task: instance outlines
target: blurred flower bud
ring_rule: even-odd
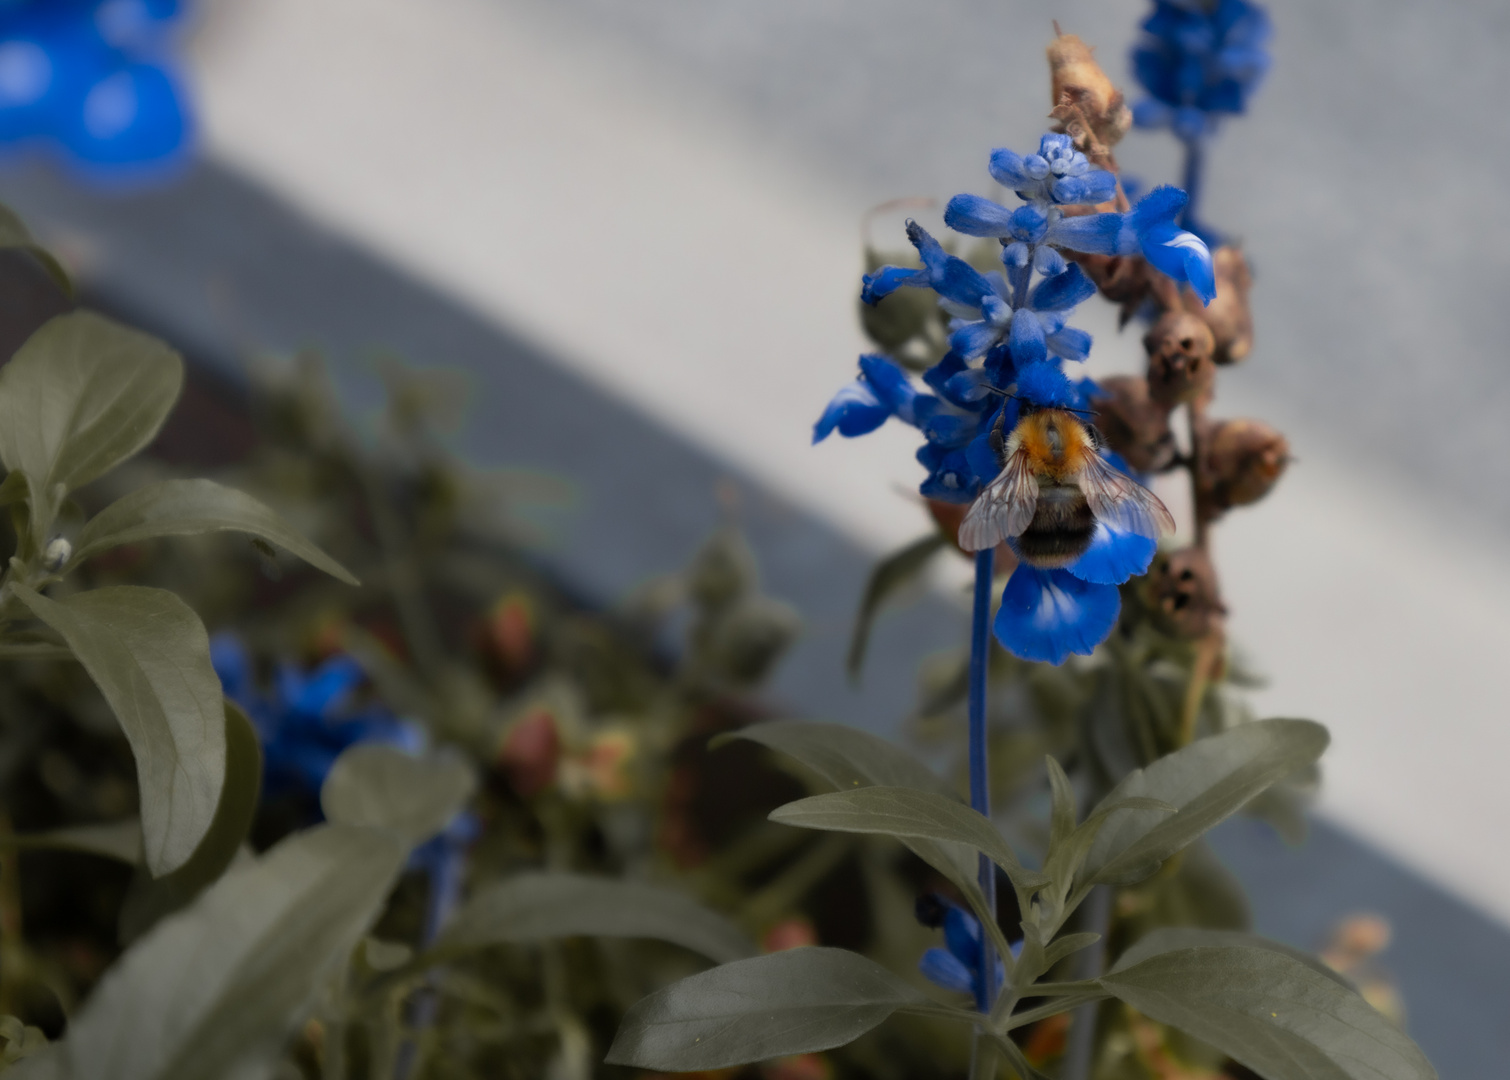
[[[777,923],[768,930],[762,939],[761,945],[764,952],[770,953],[819,944],[817,934],[811,921],[804,916],[793,916]]]
[[[1120,92],[1102,70],[1094,58],[1094,50],[1073,34],[1059,34],[1047,48],[1052,82],[1052,105],[1067,134],[1077,139],[1077,147],[1097,164],[1090,151],[1070,129],[1073,119],[1068,116],[1058,116],[1057,111],[1065,106],[1082,117],[1096,141],[1108,150],[1122,138],[1132,125],[1132,114]]]
[[[554,715],[548,709],[538,708],[528,712],[506,730],[496,761],[520,798],[532,798],[550,787],[556,780],[561,753],[561,738]]]
[[[1289,460],[1288,442],[1282,434],[1266,424],[1253,420],[1238,419],[1221,422],[1212,428],[1206,440],[1206,462],[1202,471],[1205,501],[1215,510],[1221,511],[1255,502],[1268,493],[1284,470]]]
[[[517,675],[529,669],[536,659],[536,617],[533,603],[527,594],[515,591],[500,598],[487,616],[484,629],[485,646],[492,659],[496,660],[507,675]]]
[[[1210,388],[1214,379],[1213,353],[1215,344],[1212,332],[1200,317],[1188,312],[1177,310],[1165,312],[1143,338],[1148,357],[1148,386],[1150,399],[1167,408],[1193,400]]]
[[[73,550],[71,543],[65,537],[59,536],[49,541],[45,548],[43,555],[43,562],[46,569],[51,572],[55,572],[61,569],[71,557]]]
[[[1208,554],[1200,548],[1188,547],[1177,551],[1159,554],[1148,572],[1144,586],[1147,604],[1157,625],[1166,632],[1176,637],[1193,640],[1204,637],[1217,628],[1226,610],[1220,599],[1216,572]]]
[[[701,607],[715,609],[728,605],[752,590],[756,582],[756,570],[753,554],[744,538],[736,529],[727,527],[716,532],[697,554],[688,572],[688,589],[694,601]]]
[[[606,801],[623,799],[633,792],[633,780],[630,768],[638,743],[633,733],[623,728],[612,728],[595,735],[584,752],[562,760],[560,771],[561,786],[566,793],[577,798],[592,797]]]
[[[1213,265],[1216,287],[1216,296],[1209,305],[1203,307],[1198,296],[1187,286],[1183,295],[1183,304],[1186,309],[1201,316],[1213,333],[1215,344],[1213,359],[1217,365],[1234,364],[1244,359],[1251,350],[1253,339],[1253,325],[1248,297],[1251,286],[1251,275],[1247,262],[1239,248],[1222,245],[1213,254]]]
[[[864,333],[884,352],[895,353],[908,342],[924,334],[931,320],[938,320],[940,316],[935,296],[931,291],[924,289],[902,288],[871,305],[857,299],[859,319]],[[884,265],[918,265],[913,253],[898,253],[887,259],[868,247],[865,253],[866,273],[874,273]]]
[[[724,679],[736,685],[750,686],[761,681],[794,640],[802,628],[802,619],[791,606],[772,598],[757,595],[749,597],[727,612],[713,628],[708,644],[708,659],[713,669]]]
[[[1151,399],[1147,379],[1137,376],[1113,376],[1098,381],[1104,396],[1094,398],[1095,425],[1111,449],[1123,457],[1130,467],[1139,472],[1158,472],[1173,462],[1177,450],[1169,422],[1169,409]]]

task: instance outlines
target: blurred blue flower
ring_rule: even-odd
[[[289,662],[278,665],[270,692],[264,693],[257,687],[249,654],[238,637],[223,632],[211,638],[211,658],[226,695],[243,708],[255,726],[264,750],[264,791],[270,796],[293,794],[318,803],[319,790],[336,758],[348,747],[360,742],[383,742],[414,753],[425,747],[425,732],[417,725],[397,718],[380,703],[355,708],[350,702],[354,690],[367,678],[356,660],[345,654],[334,655],[307,673]]]
[[[1264,8],[1247,0],[1155,0],[1154,11],[1142,24],[1143,35],[1132,51],[1133,74],[1151,96],[1134,106],[1134,120],[1140,127],[1169,127],[1189,142],[1210,134],[1221,115],[1241,114],[1271,64],[1267,48],[1272,29]]]
[[[10,0],[0,3],[0,148],[16,150],[39,147],[55,151],[81,175],[97,181],[136,179],[157,174],[185,160],[193,142],[193,123],[178,62],[172,51],[187,5],[179,0]]]
[[[975,916],[943,896],[929,892],[919,898],[916,907],[916,916],[923,925],[943,929],[946,946],[927,949],[919,963],[919,969],[926,978],[943,988],[962,993],[975,994],[978,989],[978,977],[982,961],[982,926]],[[994,956],[992,998],[1005,980],[1005,966],[1002,957]],[[1020,942],[1014,949],[1014,956],[1020,949]]]

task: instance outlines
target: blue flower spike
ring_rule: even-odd
[[[976,992],[983,953],[982,928],[978,918],[954,902],[936,893],[925,893],[916,901],[915,916],[924,926],[943,929],[946,946],[928,948],[919,962],[919,969],[924,976],[937,985],[954,992],[972,994]],[[993,957],[993,995],[1005,981],[1005,966],[1001,957]],[[1014,949],[1014,954],[1020,950],[1020,942]]]

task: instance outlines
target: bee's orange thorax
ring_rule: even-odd
[[[1022,419],[1014,432],[1014,439],[1027,455],[1038,478],[1063,483],[1072,482],[1084,468],[1090,456],[1096,453],[1092,437],[1083,423],[1067,411],[1050,409],[1037,412]]]

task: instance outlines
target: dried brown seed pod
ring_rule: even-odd
[[[1216,295],[1209,305],[1203,307],[1200,300],[1187,285],[1181,298],[1185,309],[1201,316],[1211,330],[1215,339],[1214,362],[1220,366],[1238,363],[1250,353],[1253,342],[1253,324],[1249,303],[1251,273],[1245,257],[1239,248],[1225,245],[1213,252],[1213,266],[1216,285]]]
[[[1147,605],[1160,629],[1176,637],[1192,640],[1202,638],[1219,628],[1226,610],[1221,601],[1216,570],[1207,552],[1196,546],[1157,555],[1143,584]]]
[[[1113,376],[1098,381],[1104,394],[1094,401],[1095,425],[1111,449],[1122,456],[1133,469],[1142,472],[1159,472],[1173,461],[1177,450],[1169,422],[1169,409],[1151,399],[1147,379],[1137,376]]]
[[[1106,151],[1116,144],[1132,126],[1132,115],[1121,93],[1105,74],[1094,58],[1094,50],[1076,35],[1060,33],[1048,47],[1047,54],[1052,78],[1052,107],[1068,106],[1079,113],[1089,127],[1090,132]],[[1055,118],[1065,123],[1071,118],[1067,115]],[[1080,148],[1090,156],[1090,151],[1085,147]]]
[[[1214,335],[1203,319],[1192,313],[1178,310],[1165,312],[1143,338],[1148,357],[1148,385],[1151,399],[1168,408],[1192,400],[1206,392],[1212,384],[1215,372],[1212,358],[1215,346]]]
[[[1237,419],[1215,424],[1205,441],[1205,463],[1202,474],[1205,491],[1202,502],[1219,511],[1256,502],[1269,492],[1283,472],[1290,459],[1288,442],[1282,434],[1268,425],[1255,420]]]

